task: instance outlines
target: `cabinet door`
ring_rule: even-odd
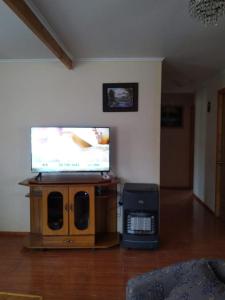
[[[43,235],[68,235],[68,187],[62,187],[59,186],[55,187],[43,187],[43,205],[42,207],[43,211]]]
[[[69,230],[70,234],[77,235],[88,235],[95,234],[95,207],[94,202],[95,198],[94,191],[94,186],[78,185],[80,186],[70,187],[69,190],[69,207],[70,211],[69,218],[69,226],[70,226]]]

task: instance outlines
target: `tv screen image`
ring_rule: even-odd
[[[31,154],[32,172],[61,172],[65,171],[70,172],[80,172],[84,171],[93,172],[101,172],[110,170],[110,129],[105,127],[46,127],[31,127]]]

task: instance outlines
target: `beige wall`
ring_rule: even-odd
[[[58,62],[34,62],[0,63],[0,134],[1,140],[0,163],[0,230],[11,231],[29,231],[29,206],[28,199],[23,196],[28,191],[17,183],[23,179],[30,176],[30,127],[36,125],[94,125],[111,126],[113,131],[112,142],[112,168],[115,174],[119,176],[124,181],[159,183],[160,147],[160,109],[161,87],[161,61],[130,62],[80,62],[71,72]],[[102,86],[103,82],[139,82],[139,112],[115,113],[102,113]]]
[[[195,148],[194,171],[194,193],[210,208],[215,212],[215,187],[216,165],[216,138],[217,116],[217,91],[225,87],[225,71],[213,79],[208,81],[197,91],[196,98],[195,130]],[[211,111],[209,114],[207,111],[207,103],[211,101]]]
[[[200,199],[204,201],[205,197],[205,166],[206,160],[205,162],[206,150],[206,125],[207,120],[206,105],[207,107],[206,99],[206,95],[204,89],[201,90],[196,93],[195,110],[195,132],[194,155],[194,178],[193,191]]]
[[[192,187],[193,161],[193,147],[192,149],[193,141],[192,143],[193,135],[193,117],[192,113],[193,113],[194,98],[193,94],[162,94],[162,104],[171,105],[181,106],[183,109],[183,126],[178,128],[173,128],[161,127],[161,154],[160,175],[161,187]]]

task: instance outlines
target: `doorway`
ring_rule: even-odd
[[[218,92],[217,109],[217,132],[216,155],[216,192],[215,199],[216,197],[215,206],[216,215],[222,219],[225,220],[225,88]]]
[[[160,184],[162,188],[189,189],[193,188],[193,164],[194,142],[194,94],[185,93],[179,94],[171,94],[162,94],[161,119],[161,136],[160,159]]]

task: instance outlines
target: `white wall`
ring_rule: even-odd
[[[112,143],[113,161],[112,159],[114,173],[125,181],[159,183],[160,147],[160,109],[161,87],[161,61],[130,62],[81,62],[71,71],[67,70],[63,65],[57,62],[28,62],[0,63],[0,134],[1,140],[0,163],[0,231],[29,231],[29,200],[23,196],[27,191],[25,187],[19,186],[18,182],[32,175],[30,171],[30,126],[41,125],[100,125],[111,126],[113,131]],[[102,86],[103,82],[139,82],[139,112],[113,113],[102,113]]]
[[[194,193],[210,208],[215,212],[215,188],[216,166],[216,141],[217,119],[217,92],[221,89],[225,87],[225,73],[222,73],[213,79],[205,83],[198,91],[196,95],[196,100],[195,133],[195,148],[194,171]],[[211,112],[207,113],[207,103],[211,101]]]
[[[205,163],[206,141],[206,107],[207,103],[205,102],[206,100],[206,96],[203,89],[203,91],[199,91],[196,95],[195,110],[195,132],[194,155],[194,181],[193,188],[194,192],[200,199],[204,201],[205,197]]]

